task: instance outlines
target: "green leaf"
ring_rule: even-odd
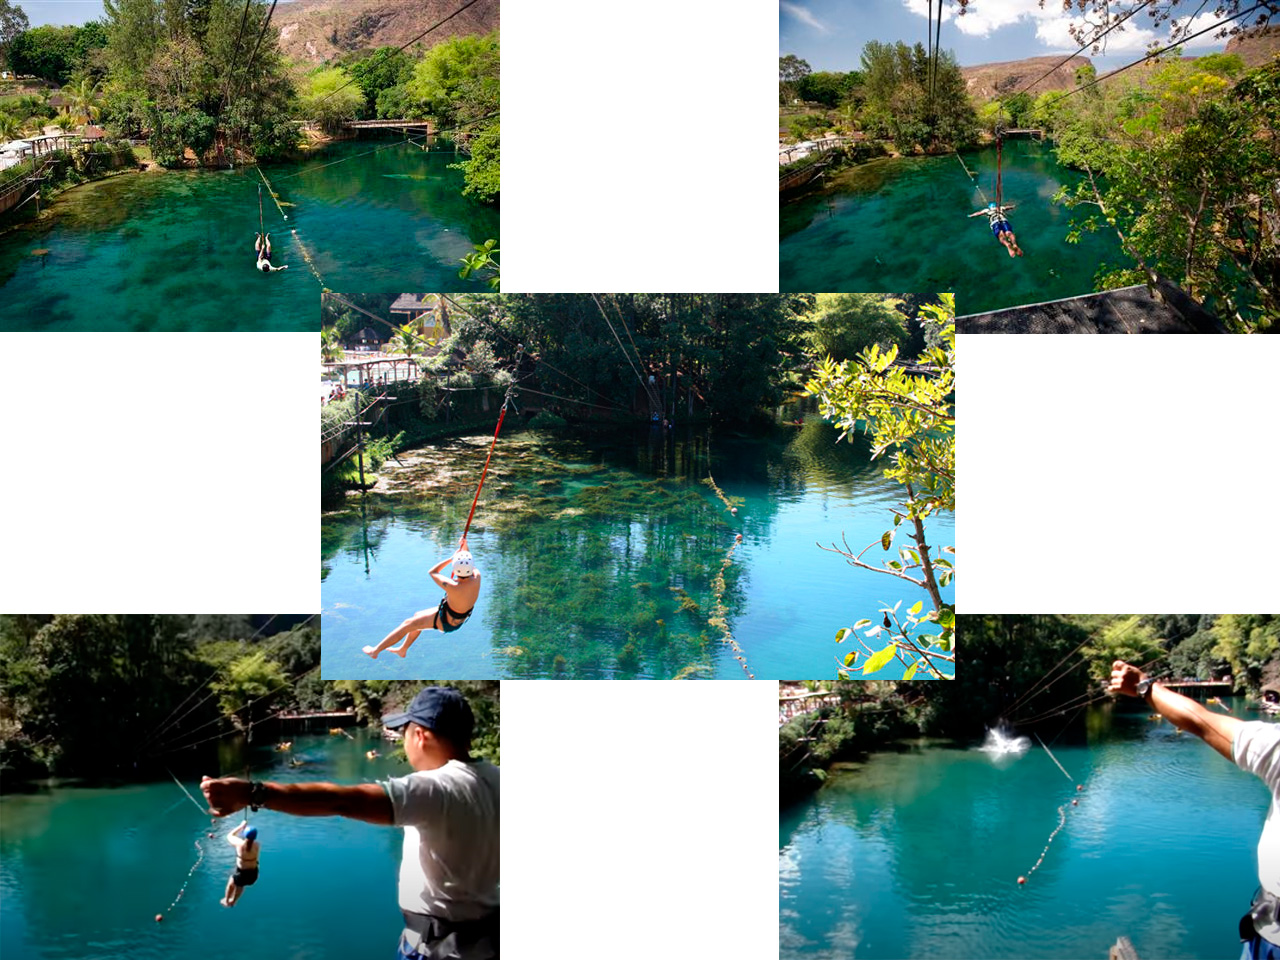
[[[902,570],[902,565],[899,561],[895,560],[890,560],[887,565],[891,568],[897,570]]]
[[[849,631],[849,628],[842,628],[838,630],[835,636],[835,643],[841,643]]]
[[[923,607],[923,601],[919,601],[910,608],[909,613],[914,616],[919,614]]]
[[[872,655],[864,664],[862,669],[864,674],[868,674],[873,673],[881,669],[893,658],[896,648],[896,644],[892,643],[881,650]]]
[[[914,663],[905,671],[902,680],[905,681],[912,679],[917,670],[919,665],[918,663]]]
[[[858,655],[857,651],[852,651],[846,655],[843,661],[844,665],[848,667],[853,665]]]
[[[860,629],[870,624],[872,622],[868,619],[861,619],[855,623],[852,629]]]
[[[882,549],[887,551],[892,541],[893,535],[892,531],[885,531],[881,538]]]
[[[953,629],[955,625],[955,615],[954,608],[950,606],[946,606],[939,612],[938,621],[939,625],[945,628]]]

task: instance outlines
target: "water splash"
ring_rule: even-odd
[[[977,749],[994,757],[1003,757],[1020,755],[1028,750],[1030,745],[1030,739],[1024,736],[1011,736],[1004,730],[1000,728],[988,728],[983,744]]]

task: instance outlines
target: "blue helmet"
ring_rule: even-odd
[[[996,209],[996,205],[994,202],[990,202],[988,208],[992,210]]]
[[[257,833],[257,828],[249,825],[244,832],[244,837],[248,840],[252,840],[256,839]]]

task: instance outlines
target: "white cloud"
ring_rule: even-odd
[[[822,33],[829,32],[829,28],[815,17],[806,7],[788,0],[781,0],[780,5],[781,11],[796,20]]]
[[[964,15],[957,16],[954,2],[944,4],[943,19],[967,36],[985,38],[1002,28],[1022,22],[1034,24],[1036,37],[1046,48],[1045,53],[1068,53],[1080,46],[1070,35],[1071,25],[1087,26],[1085,21],[1067,14],[1052,0],[1042,7],[1039,0],[971,0]],[[1153,44],[1164,45],[1169,42],[1169,24],[1157,31],[1146,25],[1149,21],[1142,12],[1103,38],[1100,54],[1143,52]],[[929,9],[928,0],[902,0],[904,7],[913,14],[925,19]],[[1196,16],[1189,32],[1204,29],[1220,21],[1214,14],[1207,13]],[[1187,45],[1196,47],[1220,45],[1211,32]],[[1185,17],[1176,23],[1186,23]]]

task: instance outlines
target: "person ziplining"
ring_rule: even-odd
[[[992,201],[986,208],[977,211],[968,215],[970,217],[987,216],[994,235],[1007,249],[1010,257],[1022,256],[1023,252],[1018,245],[1011,223],[1004,212],[1013,209],[1017,204],[999,205]]]
[[[997,168],[995,200],[989,202],[985,208],[967,215],[971,218],[986,215],[989,219],[989,223],[994,236],[1006,249],[1011,257],[1023,257],[1023,252],[1018,245],[1011,223],[1005,213],[1014,208],[1017,204],[1007,204],[1003,202],[1002,187],[1002,148],[1003,132],[999,122],[995,130],[995,139],[997,150]],[[984,200],[987,199],[981,188],[977,187]],[[964,171],[969,172],[966,166]]]
[[[418,612],[404,621],[376,646],[364,646],[362,651],[375,660],[385,649],[403,658],[423,630],[437,629],[446,634],[459,629],[471,615],[480,592],[481,576],[475,565],[464,535],[457,551],[439,562],[429,572],[431,577],[444,591],[445,595],[437,606]],[[442,570],[452,564],[451,575],[445,575]],[[399,647],[392,646],[403,639]]]
[[[258,189],[260,228],[255,238],[256,269],[265,273],[275,272],[287,269],[287,265],[274,266],[271,262],[271,246],[269,234],[265,230],[263,216],[261,186]]]
[[[500,431],[517,382],[514,378],[507,388],[491,443],[457,550],[436,564],[428,573],[446,594],[435,608],[420,611],[404,621],[376,646],[364,646],[361,651],[374,659],[386,648],[403,658],[423,630],[437,629],[446,634],[459,629],[471,615],[479,595],[481,578],[468,547],[467,538]],[[514,367],[518,373],[525,346],[521,343],[517,349]],[[443,575],[443,569],[452,564],[451,576]],[[402,640],[400,647],[392,646]]]
[[[229,878],[224,897],[219,903],[229,908],[234,906],[247,886],[253,885],[258,880],[259,868],[260,845],[257,839],[257,829],[244,820],[227,835],[227,839],[236,851],[236,864]]]
[[[269,233],[261,233],[255,238],[256,269],[266,273],[281,271],[288,269],[288,264],[276,266],[271,261],[272,251]]]

